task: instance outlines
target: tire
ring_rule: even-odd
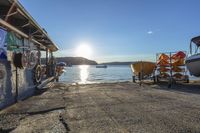
[[[37,65],[33,70],[33,79],[35,84],[40,84],[42,79],[42,69],[40,65]]]

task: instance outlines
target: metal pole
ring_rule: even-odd
[[[173,78],[172,75],[173,77],[172,72],[172,61],[171,56],[172,58],[172,53],[170,51],[170,78],[168,79],[170,79],[169,83],[168,88],[171,88]]]

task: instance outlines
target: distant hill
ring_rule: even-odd
[[[108,62],[106,63],[101,63],[101,65],[129,65],[135,62]]]
[[[92,60],[87,59],[82,57],[56,57],[56,61],[59,62],[64,62],[68,65],[97,65],[97,62]],[[45,63],[45,59],[43,57],[42,62],[43,65]]]

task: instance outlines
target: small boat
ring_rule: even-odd
[[[60,62],[56,64],[58,66],[63,67],[67,66],[65,62]]]
[[[96,68],[107,68],[107,65],[97,65]]]
[[[156,64],[152,62],[144,61],[139,61],[137,62],[136,62],[132,64],[131,63],[131,68],[134,75],[139,77],[141,76],[143,78],[151,76],[154,71],[156,67]]]
[[[191,75],[198,77],[200,77],[200,53],[198,52],[200,44],[200,36],[198,36],[193,38],[192,37],[190,44],[190,56],[186,58],[186,62],[185,62],[188,69]],[[193,44],[195,44],[195,48],[192,47],[194,47]],[[193,51],[194,48],[194,53]]]

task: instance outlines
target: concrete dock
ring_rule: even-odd
[[[18,103],[5,109],[0,112],[0,132],[28,133],[31,132],[70,132],[74,133],[83,132],[91,133],[95,132],[116,133],[136,132],[141,133],[167,133],[171,132],[175,133],[182,132],[200,132],[200,84],[179,84],[173,85],[171,89],[168,89],[166,83],[156,84],[144,84],[140,87],[138,84],[126,82],[126,83],[95,84],[89,85],[72,85],[61,83],[55,83],[50,87],[34,96]]]

